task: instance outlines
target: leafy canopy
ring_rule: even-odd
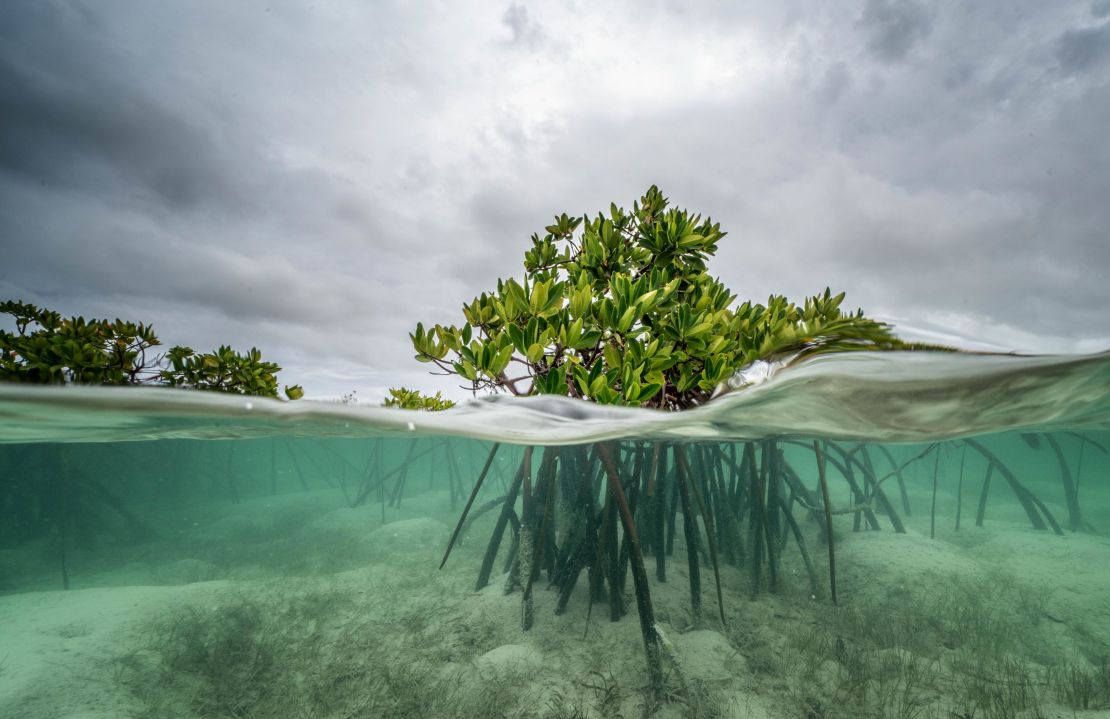
[[[419,361],[435,364],[442,372],[464,378],[471,390],[506,390],[516,395],[562,394],[603,403],[679,409],[702,403],[737,370],[759,359],[799,359],[827,351],[908,349],[885,324],[840,308],[844,295],[823,291],[798,305],[776,294],[764,305],[747,301],[735,306],[736,296],[706,269],[725,233],[710,218],[672,207],[658,188],[653,185],[629,211],[611,204],[608,212],[579,218],[561,214],[540,234],[533,234],[524,258],[524,280],[498,280],[495,292],[483,293],[462,308],[465,324],[418,326],[410,336]]]
[[[199,354],[187,347],[174,346],[161,356],[150,351],[161,344],[150,325],[114,320],[85,319],[81,317],[63,318],[59,313],[22,302],[8,301],[0,303],[0,313],[15,317],[16,332],[0,331],[0,380],[42,384],[67,384],[132,385],[153,384],[214,390],[247,395],[278,396],[277,372],[281,369],[276,363],[264,361],[256,347],[241,355],[226,345],[211,353]],[[301,386],[285,386],[287,398],[297,399],[304,395]]]
[[[442,393],[437,391],[434,395],[424,395],[419,391],[402,387],[388,389],[390,396],[383,401],[383,407],[413,410],[434,411],[439,411],[451,408],[455,405],[453,401],[442,397]]]

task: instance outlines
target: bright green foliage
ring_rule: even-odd
[[[444,410],[452,407],[456,404],[451,400],[443,398],[440,392],[430,396],[424,395],[418,390],[411,390],[403,387],[401,388],[392,388],[388,390],[391,396],[383,401],[383,406],[388,407],[413,410],[436,411]]]
[[[56,384],[71,382],[85,384],[137,384],[147,380],[150,374],[147,351],[161,344],[149,325],[136,324],[119,320],[86,320],[81,317],[63,319],[59,313],[39,308],[28,303],[8,301],[0,304],[0,313],[12,315],[16,322],[16,333],[0,332],[0,378],[31,383]]]
[[[173,347],[163,356],[148,351],[161,344],[151,326],[116,320],[86,320],[82,317],[64,318],[58,313],[21,302],[7,301],[0,304],[0,312],[15,317],[16,333],[0,331],[0,380],[40,384],[68,384],[126,385],[159,384],[209,389],[248,395],[278,396],[276,374],[281,368],[274,363],[262,361],[260,352],[253,348],[243,356],[223,346],[214,353],[198,355],[188,347]],[[286,396],[295,400],[304,394],[299,386],[285,387]]]
[[[263,361],[259,350],[253,347],[245,354],[239,354],[228,346],[222,346],[213,353],[197,354],[190,348],[177,346],[170,349],[165,356],[171,366],[161,371],[160,376],[163,383],[169,386],[180,386],[221,391],[247,395],[258,395],[274,397],[278,395],[276,373],[281,369],[276,363]],[[299,386],[285,388],[286,395],[291,399],[297,399],[304,394]]]
[[[534,234],[525,257],[525,279],[498,280],[496,292],[484,293],[463,307],[463,326],[419,325],[410,336],[419,359],[465,379],[472,389],[506,389],[515,394],[563,394],[604,403],[677,409],[707,401],[716,388],[742,367],[758,359],[798,359],[822,352],[905,348],[885,324],[840,308],[844,295],[825,291],[797,305],[780,296],[772,296],[765,305],[746,302],[733,307],[736,295],[707,272],[707,263],[725,234],[711,219],[670,207],[668,199],[653,185],[629,212],[614,205],[594,218],[558,215],[542,236]]]

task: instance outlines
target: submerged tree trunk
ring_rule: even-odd
[[[625,532],[629,539],[629,554],[637,603],[638,612],[648,668],[650,690],[653,697],[661,696],[663,688],[662,653],[650,593],[650,589],[634,521],[623,490],[614,461],[606,444],[598,443],[595,447],[607,473],[609,489],[618,508]]]
[[[837,605],[836,573],[835,564],[835,547],[831,505],[826,473],[825,455],[818,441],[814,440],[813,445],[817,460],[820,487],[824,505],[829,565],[830,589],[830,596],[833,604]]]

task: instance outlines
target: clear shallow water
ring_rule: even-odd
[[[280,403],[181,391],[0,387],[0,717],[568,716],[935,717],[1106,716],[1110,693],[1110,356],[1024,358],[993,356],[853,355],[820,359],[734,391],[695,411],[671,414],[604,408],[562,400],[488,400],[436,415],[308,402]],[[602,471],[591,442],[620,439],[611,447],[643,548],[657,624],[672,648],[665,700],[650,700],[632,577],[622,583],[623,617],[611,623],[603,558],[586,563],[561,615],[558,568],[544,566],[532,593],[534,625],[524,632],[518,544],[521,518],[550,529],[552,558],[564,562],[593,516],[593,536],[624,540]],[[839,601],[833,606],[815,439],[826,465]],[[437,570],[451,533],[488,459],[490,468],[448,564]],[[503,509],[508,518],[487,587],[474,588]],[[684,511],[677,448],[688,463],[694,492]],[[528,487],[512,492],[528,445],[533,445]],[[723,610],[718,610],[709,539],[720,563]],[[700,609],[692,604],[692,564],[700,566]],[[776,505],[787,508],[762,521],[758,513]]]

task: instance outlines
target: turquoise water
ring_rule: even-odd
[[[757,368],[707,406],[675,415],[616,409],[552,399],[480,401],[437,415],[324,403],[283,403],[181,391],[0,386],[0,716],[270,717],[431,716],[1104,717],[1110,709],[1110,356],[1035,358],[976,356],[855,355],[827,358],[793,369]],[[642,622],[648,593],[652,621]]]

